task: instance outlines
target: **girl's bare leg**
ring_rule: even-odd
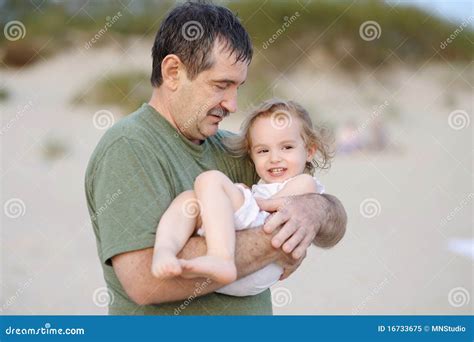
[[[176,197],[162,216],[157,229],[152,266],[152,273],[156,278],[165,279],[174,277],[182,274],[182,267],[176,256],[180,252],[195,229],[198,215],[199,215],[199,208],[197,200],[193,191],[186,191]]]
[[[201,217],[206,236],[207,251],[207,255],[189,260],[180,260],[182,268],[182,276],[186,278],[203,277],[208,277],[220,283],[225,284],[235,281],[237,276],[237,272],[234,261],[235,241],[234,212],[240,208],[245,200],[242,191],[232,183],[230,179],[219,171],[208,171],[198,176],[195,182],[195,193],[201,207]]]

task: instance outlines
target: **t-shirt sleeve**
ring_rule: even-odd
[[[172,201],[174,192],[172,183],[166,173],[166,169],[162,164],[155,153],[148,147],[139,142],[125,138],[120,138],[109,147],[102,158],[95,174],[93,182],[93,194],[95,209],[95,218],[98,229],[99,245],[98,245],[101,262],[111,265],[111,257],[126,252],[152,247],[154,243],[157,225],[162,215]]]
[[[256,173],[254,165],[251,161],[249,157],[242,157],[240,160],[236,169],[236,177],[239,181],[237,182],[243,183],[250,187],[258,182],[259,178],[258,174]]]

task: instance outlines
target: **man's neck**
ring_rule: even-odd
[[[169,99],[163,91],[161,91],[157,88],[153,88],[152,96],[148,103],[151,106],[162,116],[180,133],[181,133],[169,109],[169,106],[165,105],[169,103]],[[189,139],[193,144],[200,145],[205,141],[201,140],[194,140]]]
[[[168,105],[169,101],[167,98],[166,94],[165,94],[157,88],[153,88],[152,96],[148,103],[151,106],[162,116],[176,129],[179,131],[178,127],[171,114],[171,112]]]

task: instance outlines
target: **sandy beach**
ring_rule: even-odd
[[[304,263],[292,277],[275,285],[272,291],[275,314],[331,314],[402,314],[461,315],[472,314],[473,258],[458,246],[465,240],[471,241],[473,232],[472,161],[474,147],[472,141],[472,65],[452,65],[448,63],[427,63],[416,68],[404,63],[389,70],[362,70],[357,78],[347,76],[337,66],[337,60],[316,65],[309,61],[305,64],[270,85],[309,108],[315,121],[327,124],[337,132],[350,120],[354,120],[361,135],[370,132],[374,110],[387,102],[376,117],[383,118],[389,145],[382,151],[367,151],[337,155],[330,170],[318,174],[328,193],[336,195],[346,207],[349,220],[347,233],[341,244],[327,251],[312,246]],[[3,314],[106,314],[106,300],[99,298],[104,282],[85,201],[83,179],[89,157],[105,130],[98,129],[93,121],[94,114],[103,109],[112,113],[115,122],[126,114],[117,106],[73,105],[72,98],[111,73],[126,70],[149,72],[151,40],[141,40],[128,45],[126,53],[116,47],[69,50],[21,70],[1,69],[0,74],[10,94],[9,100],[0,103],[2,119],[2,207],[11,199],[19,199],[19,210],[2,216],[1,281],[0,310]],[[245,114],[245,106],[222,123],[222,128],[236,131]]]

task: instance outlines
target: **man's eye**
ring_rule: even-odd
[[[225,90],[226,88],[226,86],[216,85],[214,86],[220,90]]]

